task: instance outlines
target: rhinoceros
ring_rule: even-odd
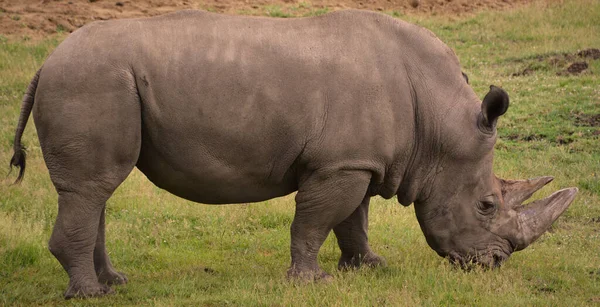
[[[35,75],[26,92],[16,132],[11,166],[20,166],[18,182],[25,172],[25,151],[20,139],[32,111],[44,159],[58,195],[58,214],[48,247],[71,278],[64,297],[89,297],[111,293],[110,285],[126,283],[127,278],[113,267],[105,248],[105,205],[110,196],[136,166],[155,185],[187,200],[208,204],[259,202],[297,192],[295,214],[291,227],[291,264],[288,277],[313,280],[331,277],[319,267],[316,254],[332,229],[341,249],[339,268],[385,265],[385,260],[369,248],[368,233],[369,198],[378,195],[387,199],[395,197],[404,207],[414,203],[417,218],[429,246],[438,254],[461,266],[477,263],[485,267],[499,266],[509,255],[530,245],[566,210],[578,191],[570,187],[523,207],[522,203],[553,178],[545,177],[521,181],[497,179],[492,170],[497,121],[507,110],[510,98],[502,88],[492,86],[481,102],[468,83],[453,51],[428,30],[381,14],[363,11],[339,11],[317,17],[290,19],[228,16],[198,11],[184,11],[156,17],[93,22],[74,32],[58,46]]]

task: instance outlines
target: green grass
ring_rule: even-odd
[[[315,8],[310,4],[306,2],[301,2],[296,5],[281,6],[279,5],[267,5],[263,8],[266,16],[273,17],[281,18],[302,17],[319,16],[325,14],[330,11],[328,7],[320,8]],[[244,15],[252,15],[255,13],[251,11]]]
[[[374,249],[388,259],[388,268],[339,273],[335,269],[339,253],[335,239],[331,235],[323,246],[319,257],[322,267],[336,276],[332,283],[299,284],[286,281],[285,272],[289,263],[289,230],[294,208],[293,196],[250,205],[208,206],[187,202],[155,187],[135,170],[109,201],[107,212],[107,245],[115,266],[129,275],[130,284],[116,287],[117,295],[99,299],[67,301],[73,305],[205,305],[212,306],[315,305],[354,306],[437,305],[578,306],[600,304],[600,127],[587,126],[584,119],[600,114],[600,60],[588,60],[589,69],[578,76],[557,75],[568,63],[547,62],[549,57],[593,47],[600,49],[600,2],[587,0],[550,5],[539,3],[511,11],[483,13],[458,19],[407,15],[402,18],[428,27],[456,51],[478,95],[483,98],[490,84],[500,85],[511,94],[511,106],[498,125],[500,138],[496,147],[495,171],[500,177],[519,178],[553,175],[557,179],[535,197],[540,197],[560,188],[577,185],[581,191],[568,211],[554,224],[553,229],[524,251],[516,253],[500,270],[463,272],[454,269],[427,246],[414,215],[414,209],[401,207],[395,200],[374,199],[371,206],[370,239]],[[62,293],[69,279],[46,247],[57,212],[56,196],[43,161],[34,128],[31,121],[23,138],[28,148],[28,170],[22,185],[11,186],[15,174],[0,180],[0,305],[63,305]],[[0,162],[8,164],[12,153],[12,142],[22,96],[29,80],[64,35],[43,42],[0,38]],[[512,76],[528,67],[534,68],[530,75]],[[303,14],[311,5],[302,2],[297,14]]]

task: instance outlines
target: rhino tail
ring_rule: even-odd
[[[20,168],[19,173],[15,183],[16,184],[22,181],[26,166],[26,151],[21,142],[22,136],[26,126],[33,107],[35,95],[41,70],[41,67],[36,73],[29,85],[23,99],[19,118],[15,134],[13,149],[14,153],[10,161],[10,166],[11,172],[13,166]]]

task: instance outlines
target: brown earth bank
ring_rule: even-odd
[[[532,2],[534,0],[306,0],[259,0],[255,1],[245,0],[118,0],[0,0],[0,34],[8,36],[26,36],[32,38],[38,38],[58,32],[71,32],[89,22],[95,20],[104,20],[118,18],[130,18],[159,15],[169,12],[186,9],[200,9],[231,14],[260,15],[278,17],[286,17],[316,15],[329,11],[344,9],[363,9],[387,12],[398,16],[404,14],[450,15],[457,16],[472,13],[486,9],[506,9]]]

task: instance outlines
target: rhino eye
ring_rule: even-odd
[[[491,215],[495,213],[496,209],[496,205],[494,202],[487,200],[483,200],[476,203],[478,204],[478,208],[481,213],[485,215]]]

